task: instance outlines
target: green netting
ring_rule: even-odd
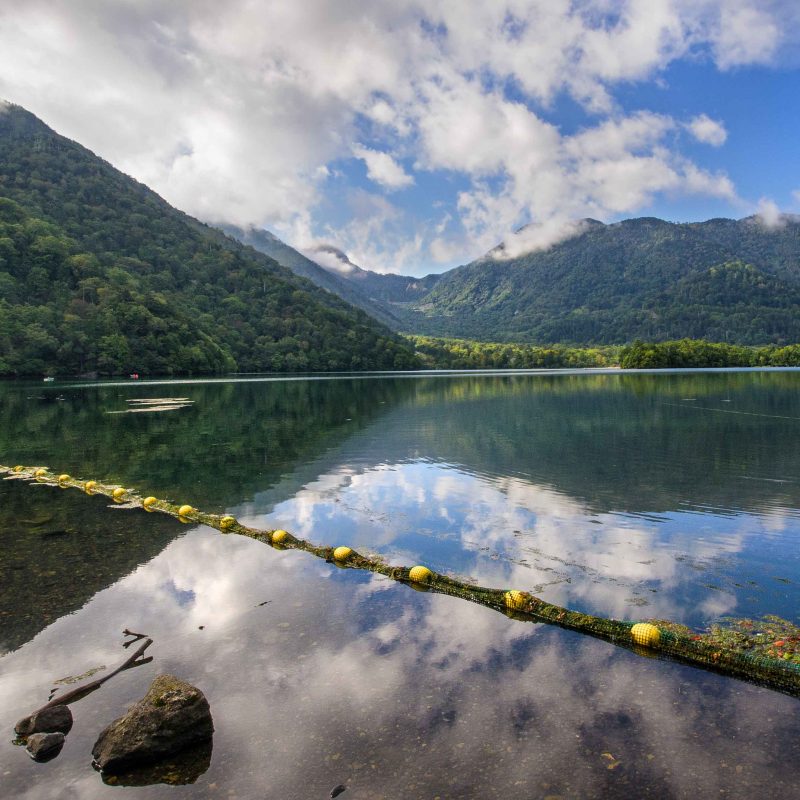
[[[283,530],[258,530],[242,525],[232,517],[205,513],[187,505],[179,505],[152,497],[143,498],[134,490],[98,481],[86,481],[55,473],[44,467],[0,466],[0,473],[11,479],[34,481],[55,487],[80,489],[87,493],[106,495],[121,504],[167,514],[186,522],[199,522],[227,533],[242,535],[267,543],[276,548],[302,550],[341,567],[376,572],[415,588],[450,595],[492,608],[522,621],[546,623],[593,636],[626,648],[642,656],[678,661],[760,684],[791,695],[800,696],[800,662],[788,651],[781,657],[767,656],[744,631],[745,623],[754,626],[751,621],[734,621],[728,630],[716,625],[709,634],[697,634],[667,621],[654,620],[643,626],[644,638],[631,629],[642,623],[604,618],[581,613],[551,604],[527,592],[482,587],[419,567],[391,566],[378,556],[361,554],[346,547],[339,548],[317,545],[298,538]],[[785,630],[790,628],[800,653],[800,628],[773,617]]]

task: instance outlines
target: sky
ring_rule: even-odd
[[[432,4],[400,0],[41,0],[4,0],[0,6],[0,98],[23,107],[153,189],[177,207],[208,222],[264,227],[301,250],[323,243],[340,248],[358,265],[378,271],[422,275],[469,262],[505,240],[510,256],[551,245],[580,229],[578,221],[588,216],[608,223],[638,215],[685,221],[759,214],[770,224],[800,209],[800,5],[794,0],[445,0]]]

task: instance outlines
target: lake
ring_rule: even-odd
[[[340,798],[714,798],[800,797],[794,771],[800,755],[799,700],[758,686],[669,661],[648,658],[584,635],[514,618],[460,599],[418,590],[374,574],[338,567],[312,556],[136,509],[109,506],[109,499],[15,480],[0,482],[0,725],[0,795],[31,800],[120,796],[91,766],[91,748],[100,731],[144,693],[156,674],[168,671],[197,685],[209,699],[215,728],[212,753],[184,787],[153,784],[126,790],[132,798],[327,798],[335,786],[346,787]],[[46,465],[58,472],[116,483],[213,513],[228,512],[254,528],[282,528],[319,544],[342,545],[495,587],[524,589],[560,606],[616,619],[670,619],[701,631],[723,616],[760,617],[771,613],[800,624],[800,370],[684,372],[571,372],[379,375],[79,384],[0,383],[0,463]],[[122,646],[124,628],[150,635],[152,663],[122,673],[71,707],[76,721],[58,758],[40,765],[12,743],[14,722],[45,703],[52,689],[100,667],[99,678],[130,654]],[[139,401],[181,397],[180,407],[155,412]]]

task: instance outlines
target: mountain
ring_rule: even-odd
[[[739,220],[715,219],[699,223],[672,223],[652,218],[632,219],[609,225],[588,219],[577,227],[577,234],[548,248],[507,259],[504,244],[472,263],[450,270],[429,283],[423,278],[419,295],[372,292],[390,303],[404,330],[432,336],[448,336],[482,340],[578,344],[617,344],[641,339],[662,340],[689,337],[749,344],[800,342],[800,217],[784,217],[771,228],[754,217]],[[393,280],[410,282],[414,279],[394,276]]]
[[[313,259],[291,247],[267,230],[254,228],[244,229],[233,226],[223,226],[224,231],[238,240],[269,256],[298,275],[309,279],[318,286],[336,294],[394,330],[406,330],[406,305],[421,299],[438,281],[441,275],[429,275],[423,278],[416,278],[389,273],[385,274],[363,269],[352,262],[342,250],[327,244],[319,244],[308,251]]]
[[[309,251],[320,265],[333,272],[340,273],[359,279],[367,272],[352,262],[347,254],[342,250],[330,244],[320,243],[311,247]]]
[[[387,305],[374,301],[361,290],[361,286],[324,267],[285,243],[269,231],[252,227],[246,229],[229,225],[221,226],[228,235],[268,256],[297,275],[309,280],[321,288],[338,296],[352,305],[360,308],[375,319],[396,330],[401,327],[401,321],[395,316]]]
[[[385,309],[392,309],[394,313],[398,312],[398,306],[419,301],[423,297],[436,285],[442,276],[438,274],[430,274],[422,278],[417,278],[391,273],[379,273],[364,269],[353,263],[343,251],[331,245],[321,244],[312,249],[312,253],[319,264],[329,271],[333,271],[351,284],[356,286],[374,303]]]
[[[230,371],[293,371],[407,368],[418,363],[408,344],[364,313],[269,258],[176,210],[148,188],[125,175],[78,144],[60,136],[20,106],[0,105],[0,375],[103,373],[179,374]]]

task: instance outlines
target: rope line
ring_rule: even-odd
[[[501,612],[514,619],[549,624],[586,634],[625,648],[641,656],[676,661],[762,685],[800,698],[800,664],[721,645],[707,634],[687,636],[659,624],[610,619],[582,613],[548,603],[528,592],[514,589],[506,590],[479,586],[432,571],[424,566],[391,566],[378,556],[366,556],[346,546],[333,547],[315,544],[297,537],[282,529],[263,530],[247,527],[231,516],[206,513],[186,504],[179,505],[151,496],[143,497],[133,489],[100,481],[76,479],[67,474],[58,474],[42,466],[0,466],[0,473],[11,479],[34,482],[64,489],[73,488],[90,495],[102,495],[128,507],[166,514],[186,523],[195,522],[214,528],[224,534],[237,534],[268,544],[277,549],[301,550],[340,567],[374,572],[418,590],[430,591],[464,599]]]

